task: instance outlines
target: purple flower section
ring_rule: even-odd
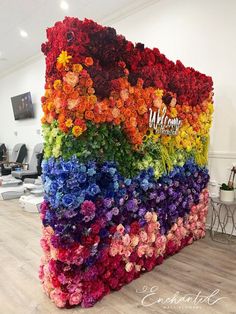
[[[58,245],[68,247],[74,243],[79,242],[84,235],[88,235],[91,231],[91,227],[97,224],[100,226],[99,235],[104,240],[101,242],[106,242],[105,239],[109,234],[108,229],[115,225],[123,224],[128,232],[132,222],[137,221],[142,228],[146,223],[144,217],[147,211],[157,212],[162,234],[166,234],[178,217],[183,217],[189,212],[192,205],[199,202],[200,193],[207,185],[209,178],[208,172],[206,168],[198,166],[193,159],[189,159],[183,167],[176,167],[167,175],[163,175],[160,179],[156,180],[152,168],[140,172],[139,175],[133,178],[124,178],[118,171],[116,165],[112,162],[108,162],[101,164],[94,162],[89,162],[85,164],[80,163],[76,157],[72,157],[69,161],[61,158],[57,160],[52,158],[43,162],[43,178],[45,189],[45,200],[48,205],[45,217],[43,220],[44,227],[50,225],[56,233]]]

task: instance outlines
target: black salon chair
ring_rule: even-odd
[[[5,144],[1,143],[0,144],[0,162],[6,160],[6,159],[7,155],[6,157],[7,150]]]
[[[19,143],[14,146],[11,157],[9,161],[2,161],[0,162],[1,170],[2,175],[10,175],[13,170],[21,165],[26,157],[27,153],[27,149],[25,144]]]

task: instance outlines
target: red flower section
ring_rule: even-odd
[[[196,71],[192,68],[186,67],[179,61],[175,63],[169,60],[156,48],[150,49],[139,43],[135,45],[129,41],[126,40],[124,36],[117,35],[115,29],[108,27],[104,27],[90,20],[86,19],[82,21],[76,18],[66,17],[63,22],[58,22],[51,28],[47,29],[47,37],[48,41],[42,45],[42,50],[46,56],[46,72],[47,82],[53,84],[54,80],[63,78],[57,68],[56,61],[62,50],[66,50],[72,57],[71,62],[75,64],[78,63],[84,63],[88,66],[88,71],[94,83],[94,87],[96,91],[96,95],[102,99],[110,95],[114,81],[119,78],[124,76],[124,68],[128,69],[129,73],[128,78],[132,86],[136,85],[139,77],[144,81],[144,87],[150,86],[163,89],[176,95],[178,104],[198,105],[208,98],[213,88],[212,78]]]

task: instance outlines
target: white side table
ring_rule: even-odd
[[[211,197],[212,213],[211,220],[210,233],[212,240],[216,241],[221,243],[236,244],[236,239],[233,235],[234,230],[236,230],[235,220],[236,204],[236,199],[232,202],[223,202],[218,198],[220,197]],[[232,223],[232,227],[229,227],[230,226],[230,222]],[[229,230],[225,230],[227,225],[228,227],[227,229]],[[214,233],[218,233],[217,235]]]

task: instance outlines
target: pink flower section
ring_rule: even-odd
[[[44,252],[39,272],[39,277],[43,284],[44,291],[53,301],[59,307],[69,307],[79,304],[83,307],[88,307],[92,306],[105,295],[112,290],[117,290],[134,279],[140,276],[142,272],[151,270],[157,265],[161,264],[165,258],[176,253],[185,246],[190,244],[195,240],[199,239],[205,236],[205,226],[208,204],[208,192],[205,188],[201,194],[199,204],[193,205],[189,214],[184,217],[179,217],[165,236],[160,233],[160,225],[158,221],[158,215],[154,212],[147,212],[145,216],[146,222],[145,226],[141,227],[138,222],[132,222],[129,234],[122,224],[112,227],[113,235],[106,247],[100,250],[99,257],[92,266],[84,268],[80,268],[96,250],[97,243],[100,241],[98,235],[93,238],[95,242],[85,247],[79,244],[65,249],[54,246],[55,240],[55,236],[51,227],[43,228],[43,237],[41,241],[41,245]],[[82,211],[87,215],[92,213],[95,208],[94,202],[89,201],[85,201],[82,206]]]

